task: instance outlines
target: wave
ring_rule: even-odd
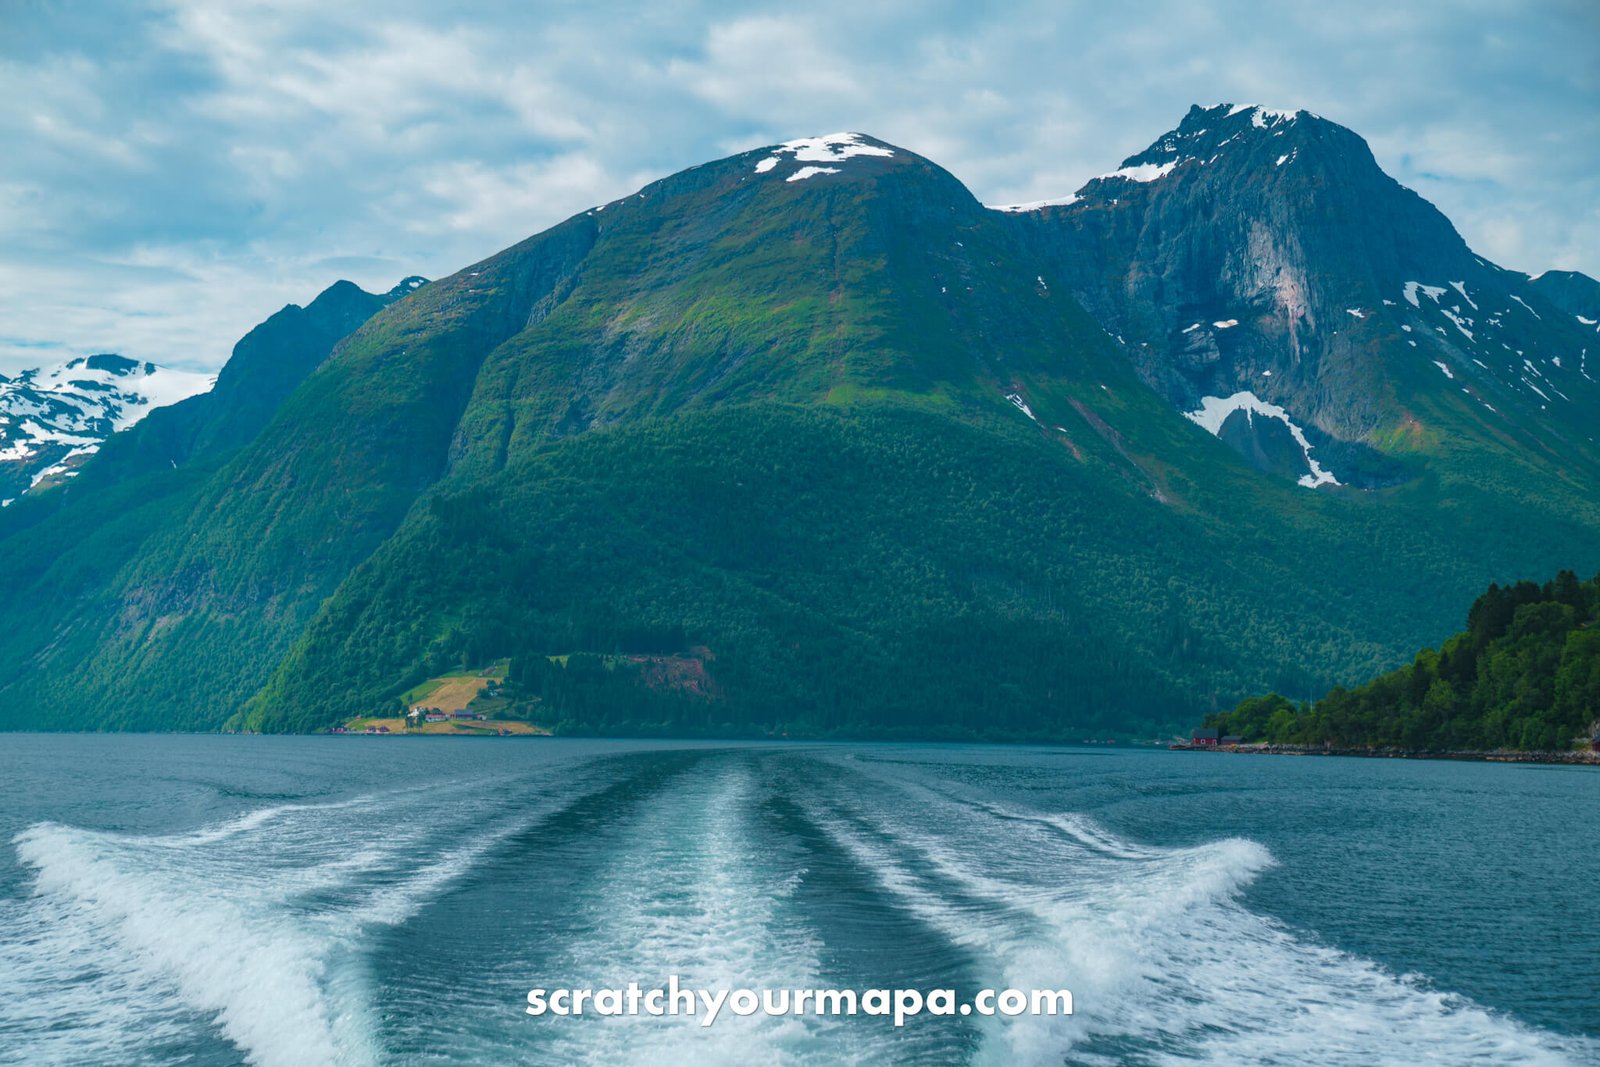
[[[812,804],[813,819],[909,911],[979,956],[986,986],[1073,989],[1075,1016],[985,1021],[978,1062],[1059,1064],[1067,1056],[1082,1063],[1351,1064],[1430,1062],[1516,1064],[1591,1062],[1600,1050],[1596,1044],[1527,1027],[1455,995],[1429,989],[1420,978],[1395,976],[1368,960],[1310,941],[1241,903],[1250,885],[1276,862],[1265,847],[1244,838],[1228,838],[1189,848],[1158,848],[1122,838],[1083,813],[1033,812],[902,779],[879,778],[877,787],[837,788]]]
[[[685,989],[811,989],[823,984],[820,934],[794,918],[792,896],[805,874],[802,857],[773,836],[763,806],[771,788],[746,761],[706,769],[650,803],[605,841],[606,861],[584,888],[585,895],[605,902],[606,923],[558,946],[542,946],[547,970],[572,987],[622,987],[631,979],[655,986],[675,973]],[[724,1010],[713,1028],[704,1028],[696,1018],[595,1018],[548,1024],[549,1044],[537,1052],[543,1063],[695,1062],[708,1064],[873,1062],[859,1046],[859,1036],[829,1018],[738,1017]]]
[[[814,751],[707,752],[655,764],[600,761],[543,777],[463,778],[321,803],[275,803],[187,833],[137,836],[39,822],[13,839],[33,884],[27,900],[0,900],[0,971],[11,983],[0,1005],[0,1032],[28,1063],[247,1061],[260,1067],[438,1062],[969,1062],[1003,1064],[1559,1063],[1600,1061],[1597,1043],[1541,1031],[1316,940],[1252,909],[1251,889],[1277,862],[1261,843],[1235,836],[1184,848],[1153,846],[1118,833],[1085,812],[1030,809],[976,783]],[[878,1019],[723,1017],[709,1030],[693,1019],[613,1018],[529,1022],[501,999],[520,982],[593,988],[664,982],[670,973],[697,988],[832,988],[864,976],[905,975],[904,985],[1072,989],[1077,1014],[1061,1018],[915,1020],[897,1032]]]
[[[131,1033],[123,1026],[78,1028],[74,1059],[91,1060],[90,1048],[110,1053],[131,1040],[166,1040],[196,1015],[209,1021],[257,1067],[375,1064],[381,1058],[362,950],[364,933],[373,926],[401,924],[448,884],[464,876],[506,837],[525,830],[583,792],[573,780],[563,801],[521,798],[512,817],[494,818],[498,793],[479,781],[398,790],[327,803],[275,805],[194,832],[160,836],[135,836],[41,823],[14,838],[18,858],[35,872],[32,897],[9,916],[8,934],[30,945],[15,961],[32,1005],[25,1014],[0,1006],[0,1023],[34,1042],[36,1058],[47,1058],[61,1017],[83,1019],[88,997],[140,1026]],[[403,817],[424,803],[455,804],[457,817],[443,841],[429,819]]]

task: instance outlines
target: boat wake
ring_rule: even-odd
[[[493,783],[478,781],[365,796],[334,803],[267,807],[189,834],[134,836],[39,823],[14,839],[18,857],[36,872],[31,900],[6,903],[0,915],[0,955],[16,995],[0,1008],[0,1028],[15,1037],[33,1062],[111,1063],[165,1060],[165,1052],[189,1038],[195,1019],[210,1019],[221,1036],[261,1067],[303,1067],[308,1064],[366,1065],[382,1062],[362,945],[374,927],[401,925],[444,886],[464,876],[500,842],[558,809],[555,801],[519,803],[512,815],[489,820]],[[408,816],[421,805],[451,805],[474,832],[442,835],[429,820]]]
[[[1073,1063],[1350,1064],[1444,1062],[1455,1064],[1550,1064],[1594,1061],[1600,1045],[1528,1028],[1452,994],[1431,990],[1418,978],[1392,975],[1370,961],[1310,941],[1242,904],[1241,895],[1275,860],[1261,844],[1233,837],[1190,848],[1155,848],[1120,838],[1083,814],[1028,811],[890,776],[897,789],[833,789],[814,807],[814,818],[912,913],[977,956],[980,984],[997,988],[1072,988],[1076,1013],[1070,1017],[985,1020],[976,1063],[1061,1063],[1068,1055]]]
[[[11,985],[0,1005],[0,1028],[17,1063],[249,1063],[265,1067],[485,1062],[586,1063],[1335,1064],[1412,1063],[1551,1064],[1600,1060],[1595,1042],[1543,1031],[1320,942],[1249,907],[1250,888],[1276,861],[1264,846],[1240,837],[1173,849],[1127,839],[1081,812],[1043,810],[928,767],[861,760],[835,749],[701,749],[582,761],[532,775],[449,780],[324,803],[271,805],[186,833],[143,836],[40,822],[13,840],[31,881],[25,899],[0,899],[0,969]],[[1071,989],[1076,1014],[1060,1017],[914,1019],[898,1031],[881,1017],[722,1017],[708,1029],[692,1018],[528,1019],[520,999],[534,985],[598,989],[661,984],[672,974],[685,986],[707,989],[919,988]]]

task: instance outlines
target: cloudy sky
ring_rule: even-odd
[[[194,369],[219,366],[239,335],[286,302],[304,303],[338,277],[383,290],[410,273],[438,278],[580,210],[691,164],[796,136],[845,129],[866,131],[935,159],[991,204],[1065,195],[1174,126],[1191,103],[1248,102],[1307,108],[1361,132],[1387,171],[1440,206],[1479,253],[1514,269],[1575,268],[1600,277],[1600,4],[1592,0],[1447,0],[1398,6],[1331,0],[1320,4],[1024,2],[988,7],[970,0],[826,0],[765,5],[667,0],[632,7],[544,0],[443,4],[433,0],[129,0],[0,0],[0,372],[105,349]]]

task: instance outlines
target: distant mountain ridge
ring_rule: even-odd
[[[334,284],[306,308],[290,304],[246,335],[220,372],[189,372],[109,354],[81,357],[55,367],[23,371],[11,378],[0,374],[0,500],[7,507],[30,490],[48,490],[89,473],[89,482],[97,485],[161,467],[178,467],[197,454],[228,450],[251,440],[286,396],[309,374],[332,346],[386,304],[419,288],[426,280],[413,275],[382,295],[369,294],[346,280]]]
[[[232,438],[161,466],[173,437],[147,437],[135,471],[95,484],[95,464],[0,527],[0,726],[309,730],[384,707],[419,679],[508,656],[547,725],[573,731],[1007,737],[1150,736],[1257,691],[1308,693],[1371,676],[1448,631],[1460,604],[1495,578],[1600,567],[1600,476],[1582,324],[1536,284],[1475,258],[1441,214],[1382,174],[1357,135],[1311,115],[1226,106],[1193,109],[1180,128],[1064,204],[989,210],[936,163],[861,133],[799,138],[673,174],[389,302],[339,338],[340,315],[296,350],[303,373]],[[680,691],[640,664],[664,663],[707,684]]]
[[[171,369],[109,353],[76,358],[57,366],[22,371],[14,376],[0,375],[0,505],[7,505],[36,485],[52,485],[73,476],[80,465],[112,434],[131,427],[153,410],[210,390],[216,375]]]

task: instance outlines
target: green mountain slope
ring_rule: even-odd
[[[1386,378],[1407,409],[1361,445],[1402,472],[1373,489],[1298,486],[1294,470],[1265,474],[1181,413],[1073,293],[1064,253],[1025,219],[981,207],[950,174],[904,150],[854,136],[791,143],[695,168],[576,218],[389,306],[354,334],[280,406],[271,424],[171,509],[106,529],[140,547],[125,566],[86,570],[44,616],[4,609],[25,637],[1,649],[0,724],[308,730],[391,704],[406,688],[439,669],[509,656],[536,714],[568,729],[1052,736],[1155,731],[1268,687],[1307,693],[1372,675],[1445,630],[1452,607],[1490,579],[1535,568],[1600,565],[1592,457],[1544,449],[1481,418],[1427,376]]]
[[[423,279],[412,277],[387,294],[368,294],[347,281],[335,284],[304,308],[290,304],[242,338],[211,392],[156,411],[130,429],[115,435],[68,481],[47,491],[29,494],[0,513],[0,615],[7,624],[0,636],[0,654],[9,683],[2,689],[17,702],[2,720],[14,726],[92,727],[210,727],[216,719],[203,708],[180,711],[188,697],[183,669],[172,671],[172,692],[181,695],[158,703],[143,694],[163,692],[144,679],[117,696],[120,703],[92,704],[95,661],[117,662],[153,628],[139,625],[140,602],[116,603],[131,578],[150,566],[160,545],[172,543],[174,522],[194,513],[231,459],[260,433],[282,403],[328,356],[335,344],[383,307],[417,289]]]

